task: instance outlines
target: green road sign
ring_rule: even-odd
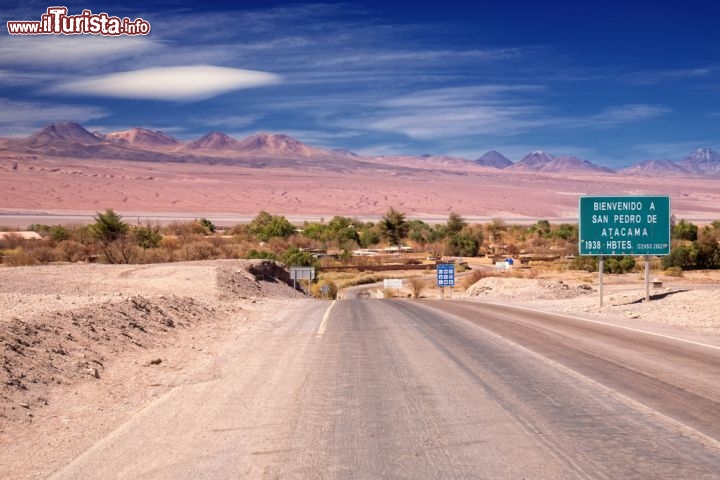
[[[579,255],[670,255],[670,196],[582,196],[579,200]]]

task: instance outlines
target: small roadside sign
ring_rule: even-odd
[[[437,268],[436,272],[437,278],[437,286],[442,287],[455,287],[455,264],[451,263],[447,263],[445,264],[437,264]]]
[[[320,291],[323,299],[325,299],[327,297],[331,290],[329,285],[328,284],[324,284],[320,287]]]
[[[293,288],[297,290],[297,280],[315,280],[315,267],[290,267],[290,278],[293,282]]]
[[[401,289],[402,287],[402,279],[384,279],[383,283],[383,287],[386,289]]]
[[[315,267],[290,267],[290,278],[293,280],[315,280]]]

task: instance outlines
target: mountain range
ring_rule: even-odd
[[[333,150],[310,146],[284,134],[260,133],[238,140],[220,132],[211,132],[195,140],[182,142],[162,132],[138,128],[104,134],[97,132],[91,133],[76,122],[51,123],[27,138],[8,138],[0,140],[0,151],[58,157],[206,163],[240,164],[258,167],[269,166],[319,168],[334,170],[344,170],[363,167],[438,168],[483,167],[514,172],[614,174],[637,175],[703,175],[720,176],[720,154],[709,148],[701,148],[676,163],[670,160],[646,160],[624,169],[616,171],[572,156],[557,156],[541,151],[534,151],[514,163],[497,151],[490,151],[473,161],[460,158],[443,156],[413,156],[409,155],[380,157],[362,156],[345,150]]]

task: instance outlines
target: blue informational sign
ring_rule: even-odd
[[[437,264],[437,286],[442,287],[455,287],[455,264]]]

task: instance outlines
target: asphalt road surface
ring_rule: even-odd
[[[604,325],[495,306],[448,301],[348,300],[334,302],[309,302],[266,322],[255,334],[235,343],[218,361],[216,378],[208,382],[176,387],[58,472],[53,478],[197,479],[202,478],[287,478],[608,479],[720,479],[720,349]]]

